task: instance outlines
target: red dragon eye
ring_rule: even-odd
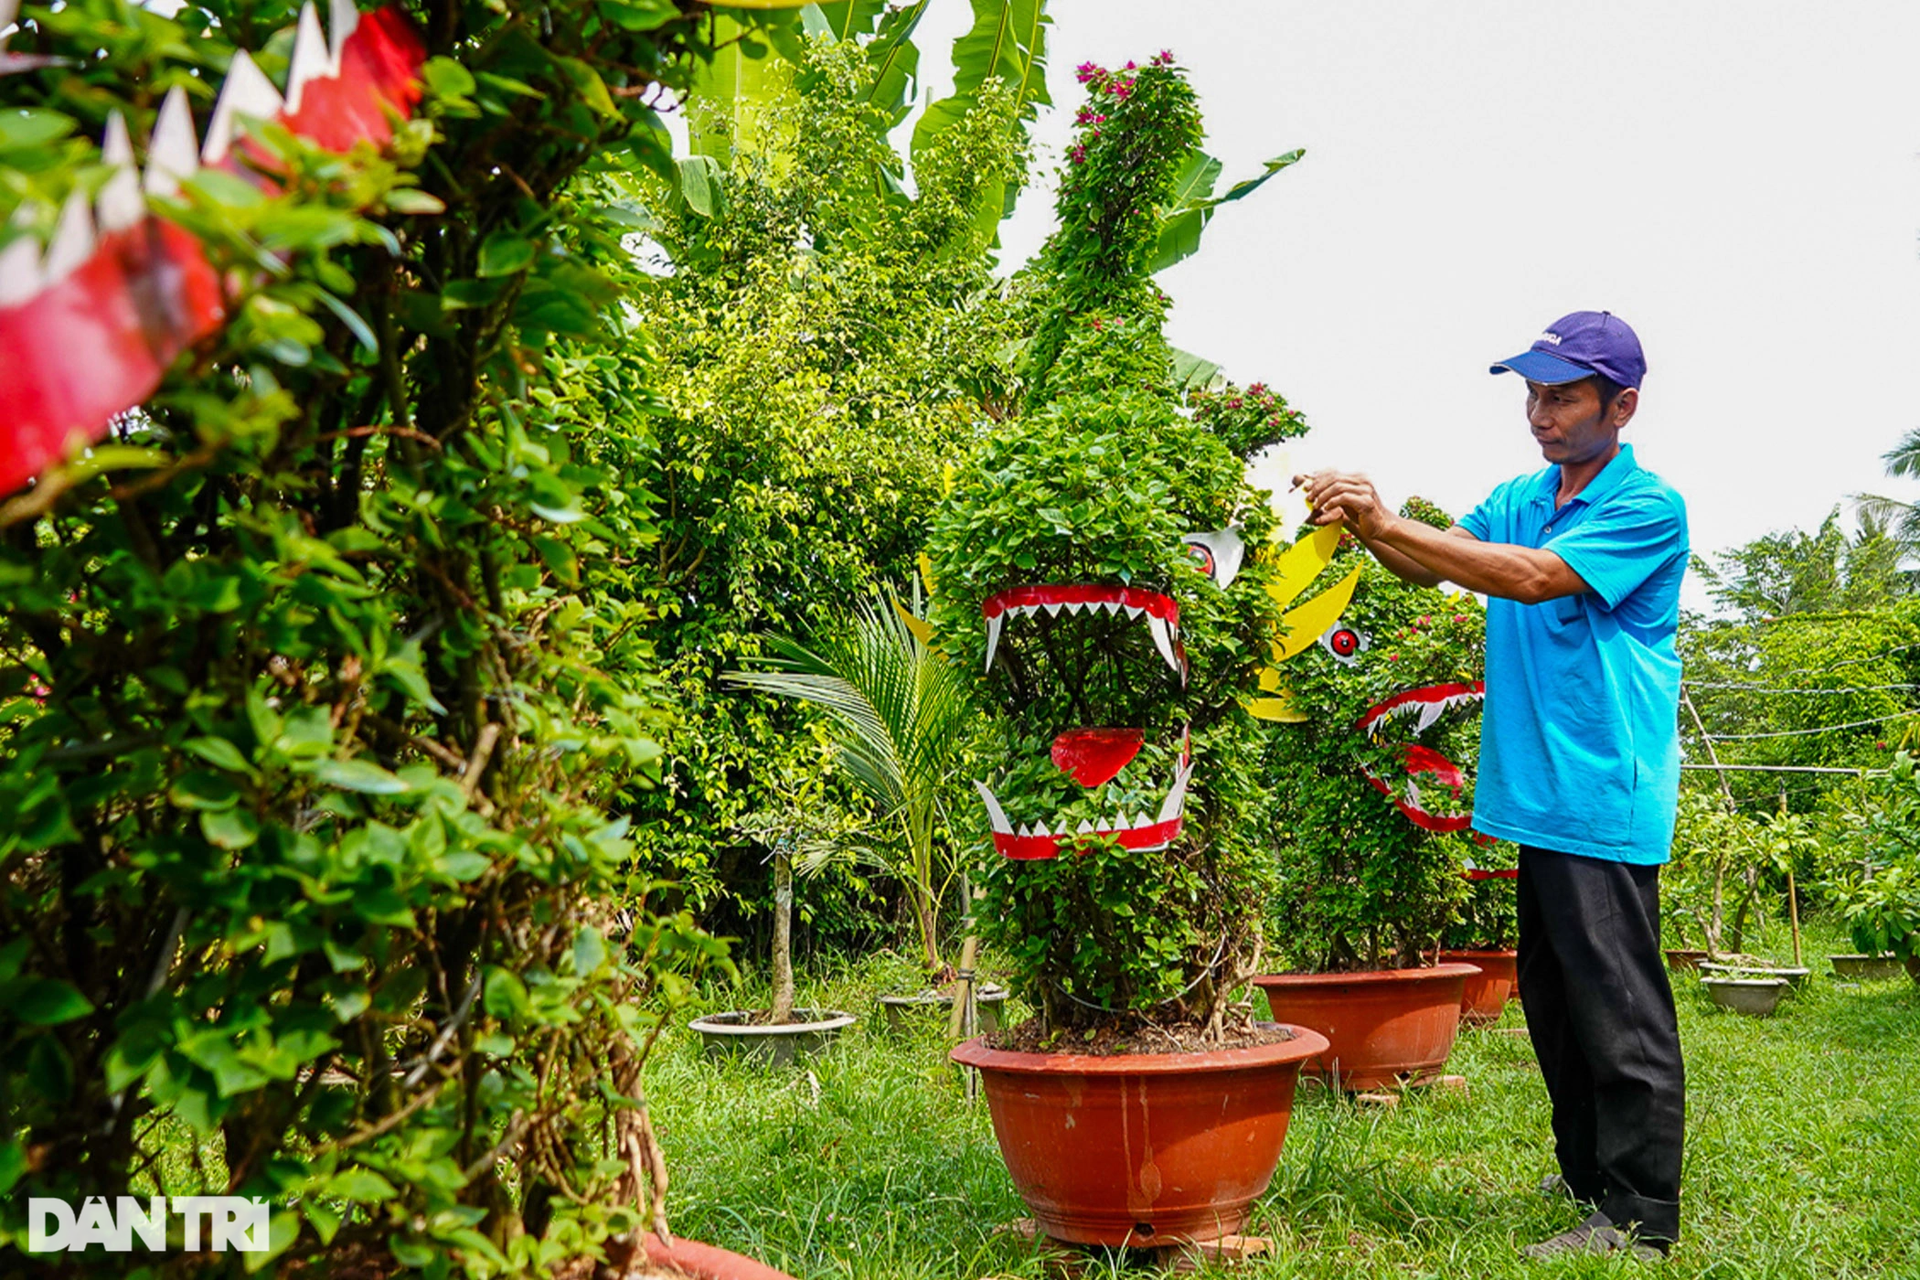
[[[1322,634],[1319,641],[1323,648],[1342,664],[1350,664],[1356,660],[1357,655],[1368,647],[1367,637],[1355,629],[1335,623]]]
[[[1185,545],[1189,553],[1198,568],[1205,574],[1212,578],[1215,574],[1215,566],[1214,555],[1211,549],[1202,544],[1195,542],[1190,542]]]

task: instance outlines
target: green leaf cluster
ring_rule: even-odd
[[[207,170],[159,209],[200,238],[232,287],[228,323],[95,451],[0,516],[0,1217],[5,1239],[23,1240],[27,1195],[258,1193],[273,1202],[276,1255],[388,1258],[429,1274],[530,1272],[594,1253],[645,1201],[612,1147],[643,1116],[638,1065],[654,1030],[725,950],[635,865],[623,796],[657,779],[665,725],[644,559],[658,540],[650,462],[660,446],[645,336],[624,301],[646,288],[600,179],[673,170],[653,103],[686,78],[703,45],[696,6],[599,0],[521,11],[475,1],[422,8],[427,99],[386,150],[327,155],[271,124],[254,137],[284,171],[277,191]],[[283,77],[296,9],[288,3],[210,0],[165,16],[113,0],[25,8],[13,44],[62,59],[6,80],[31,119],[0,141],[0,212],[35,234],[45,211],[104,173],[92,142],[114,109],[145,139],[163,90],[180,84],[203,111],[238,47]]]

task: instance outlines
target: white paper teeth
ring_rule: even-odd
[[[1437,701],[1425,704],[1420,714],[1415,732],[1416,736],[1425,732],[1441,715],[1448,708],[1449,704]]]
[[[41,267],[43,281],[47,286],[59,282],[86,261],[94,251],[97,241],[92,209],[83,191],[76,189],[69,196],[62,209],[54,234],[48,245]]]
[[[287,77],[286,110],[289,115],[299,112],[305,86],[311,80],[337,75],[338,67],[329,48],[312,0],[308,0],[301,9]]]
[[[988,812],[992,828],[997,833],[1012,834],[1012,827],[1003,809],[985,782],[976,781],[974,785],[981,795]]]
[[[199,148],[184,90],[176,86],[168,93],[161,106],[148,147],[148,161],[143,181],[144,193],[151,197],[168,198],[177,194],[180,181],[192,176],[199,167]]]
[[[1407,802],[1409,807],[1423,811],[1421,801],[1421,791],[1417,784],[1410,779],[1406,785]]]
[[[279,92],[243,49],[233,56],[210,122],[202,154],[203,162],[210,165],[221,162],[230,150],[239,116],[271,120],[283,111],[285,103]]]
[[[330,74],[337,75],[340,69],[344,45],[357,28],[361,16],[354,0],[330,0],[330,24],[332,39]]]
[[[988,636],[985,663],[985,672],[991,672],[1005,618],[1003,613],[988,620]]]
[[[10,306],[23,302],[37,294],[45,285],[38,244],[31,232],[19,236],[0,250],[0,307]]]
[[[1170,821],[1182,815],[1184,807],[1184,800],[1193,766],[1189,764],[1176,771],[1174,783],[1160,809],[1157,821],[1162,822]]]
[[[1125,610],[1130,620],[1139,618],[1144,611],[1143,607],[1134,605],[1125,605]]]
[[[102,234],[119,231],[135,225],[145,217],[146,207],[140,188],[139,176],[133,162],[133,151],[124,118],[117,111],[110,114],[103,140],[102,153],[104,162],[115,167],[115,171],[103,187],[96,205],[97,225]]]
[[[1178,674],[1180,667],[1173,645],[1170,623],[1166,620],[1149,614],[1148,627],[1156,647],[1170,668]]]

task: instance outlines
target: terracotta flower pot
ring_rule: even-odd
[[[1462,1021],[1474,1025],[1485,1025],[1496,1020],[1515,991],[1517,983],[1517,952],[1513,950],[1476,950],[1443,951],[1440,957],[1443,962],[1472,964],[1481,972],[1465,981],[1461,1006]]]
[[[1266,975],[1252,981],[1265,992],[1275,1020],[1311,1028],[1327,1038],[1330,1048],[1316,1060],[1303,1065],[1304,1071],[1326,1078],[1342,1090],[1363,1091],[1416,1082],[1437,1074],[1450,1053],[1458,1031],[1465,981],[1478,971],[1472,964],[1444,963],[1433,967],[1347,973]]]
[[[695,1280],[794,1280],[791,1276],[759,1262],[717,1247],[677,1237],[670,1248],[649,1232],[644,1238],[648,1262],[663,1268],[677,1267]]]
[[[1271,1182],[1285,1136],[1300,1064],[1326,1049],[1325,1038],[1308,1029],[1290,1026],[1294,1039],[1269,1045],[1204,1053],[1100,1056],[1011,1052],[988,1048],[983,1037],[962,1043],[949,1054],[954,1062],[979,1069],[998,1143],[1016,1187],[1043,1232],[1062,1241],[1120,1247],[1213,1239],[1245,1229],[1253,1202]]]

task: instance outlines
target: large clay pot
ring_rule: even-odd
[[[1265,992],[1275,1020],[1312,1028],[1329,1040],[1329,1050],[1301,1068],[1345,1090],[1366,1091],[1420,1081],[1440,1073],[1457,1036],[1465,981],[1477,971],[1472,964],[1444,963],[1426,968],[1323,974],[1287,974],[1260,976],[1252,981]]]
[[[1471,964],[1480,971],[1465,980],[1461,1005],[1461,1019],[1470,1025],[1484,1025],[1497,1020],[1516,988],[1517,952],[1513,950],[1463,950],[1441,952],[1442,962]]]
[[[1311,1030],[1290,1026],[1294,1039],[1269,1045],[1204,1053],[1100,1056],[1011,1052],[988,1048],[982,1036],[951,1050],[953,1061],[979,1069],[997,1139],[1016,1188],[1044,1233],[1062,1241],[1118,1247],[1210,1240],[1245,1229],[1253,1200],[1268,1188],[1284,1141],[1300,1064],[1325,1050],[1327,1041]]]
[[[791,1276],[754,1260],[717,1247],[690,1240],[676,1238],[670,1248],[649,1232],[645,1237],[647,1261],[661,1268],[677,1267],[695,1280],[794,1280]]]

